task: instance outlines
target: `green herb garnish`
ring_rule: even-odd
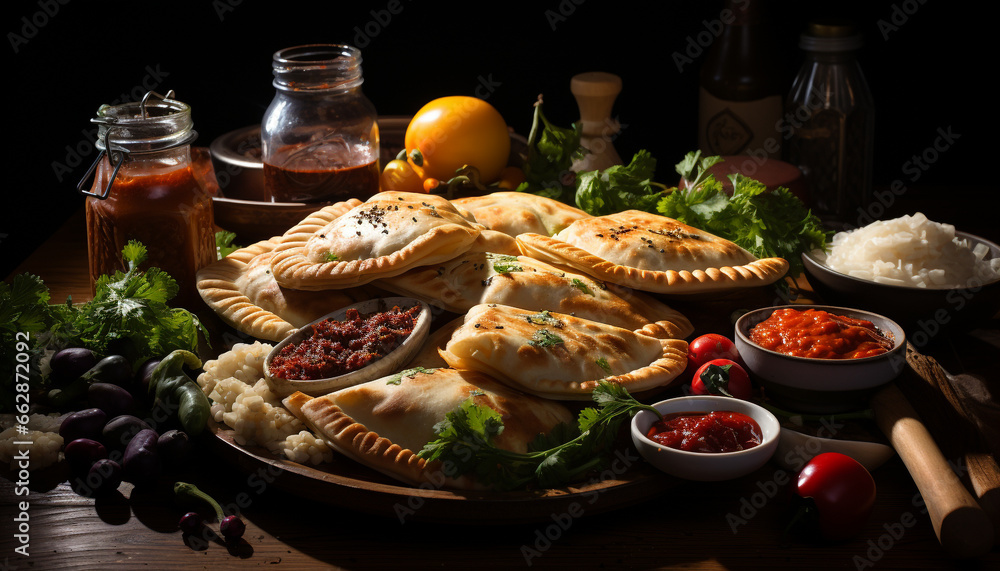
[[[611,374],[611,367],[606,358],[600,357],[595,361],[598,366],[607,373]]]
[[[560,337],[545,329],[539,329],[534,334],[532,338],[528,343],[530,346],[546,348],[554,346],[563,343],[563,341]]]
[[[232,244],[236,237],[235,233],[228,231],[221,230],[215,232],[215,237],[217,254],[217,258],[221,260],[233,252],[241,249],[241,246]]]
[[[571,285],[579,290],[585,294],[593,296],[594,294],[588,285],[581,280],[577,278],[573,278],[571,281]]]
[[[525,318],[529,323],[537,325],[550,325],[557,328],[561,328],[564,324],[559,320],[552,316],[548,310],[543,310],[536,314],[526,316]]]
[[[425,445],[417,455],[429,461],[439,460],[453,471],[448,476],[472,475],[481,483],[504,491],[526,487],[555,488],[581,480],[588,472],[606,467],[611,453],[611,445],[618,436],[622,422],[641,410],[657,411],[652,407],[638,402],[621,386],[602,380],[594,390],[592,396],[598,407],[584,408],[579,414],[576,425],[560,424],[547,435],[539,435],[524,454],[498,448],[492,441],[504,430],[502,417],[490,407],[475,404],[470,397],[435,426],[436,439]]]
[[[339,261],[339,256],[336,254],[332,252],[327,252],[324,257],[325,261],[328,262],[332,262]]]
[[[435,368],[429,369],[422,367],[415,367],[413,368],[407,369],[393,375],[387,379],[386,384],[397,385],[401,384],[402,378],[412,376],[418,373],[431,374],[438,369]]]
[[[502,255],[494,257],[493,270],[499,274],[506,274],[512,272],[519,272],[524,270],[517,262],[517,257],[515,256]]]

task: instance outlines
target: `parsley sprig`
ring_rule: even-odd
[[[659,414],[652,406],[639,403],[620,385],[602,380],[592,393],[597,407],[584,408],[579,414],[576,425],[560,424],[547,435],[539,435],[525,453],[514,452],[497,447],[493,442],[504,430],[502,417],[490,407],[476,404],[472,398],[468,399],[434,427],[438,438],[425,446],[417,455],[429,461],[438,460],[453,469],[453,476],[470,475],[481,483],[500,490],[511,490],[529,487],[556,488],[579,481],[591,471],[600,469],[607,464],[612,444],[617,437],[622,423],[640,410],[650,410]]]

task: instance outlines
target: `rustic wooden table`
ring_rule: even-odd
[[[123,483],[119,495],[95,500],[75,492],[58,469],[31,473],[27,481],[8,471],[0,481],[0,505],[4,514],[0,544],[0,569],[156,569],[281,567],[290,569],[469,568],[790,569],[897,569],[1000,568],[1000,546],[970,562],[953,559],[939,544],[919,492],[904,463],[897,456],[873,472],[879,493],[872,517],[858,537],[835,545],[782,537],[789,515],[787,473],[773,463],[736,482],[703,483],[666,480],[661,493],[634,506],[602,505],[602,498],[525,523],[494,525],[485,511],[477,523],[442,523],[407,517],[330,507],[323,498],[307,497],[282,485],[283,474],[264,469],[248,470],[228,462],[211,441],[199,447],[195,463],[182,474],[228,506],[237,506],[248,527],[243,540],[233,545],[216,539],[184,538],[176,525],[181,508],[171,503],[169,495],[135,490]],[[938,441],[946,458],[956,465],[965,485],[985,504],[995,505],[1000,486],[988,471],[996,466],[996,450],[988,448],[989,435],[977,430],[975,438],[956,436],[954,419],[970,413],[942,395],[923,355],[914,353],[904,390]],[[14,272],[30,271],[43,277],[56,303],[70,295],[79,302],[89,297],[84,227],[80,216],[74,216]],[[1000,327],[991,326],[951,340],[929,353],[950,371],[968,373],[998,394],[1000,379],[995,370]],[[978,485],[973,485],[968,474],[978,470]],[[335,489],[328,493],[351,494],[350,489]]]

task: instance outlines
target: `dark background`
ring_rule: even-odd
[[[658,160],[657,179],[674,184],[674,164],[696,147],[698,75],[707,47],[680,71],[673,57],[686,51],[721,13],[721,2],[633,2],[618,0],[543,0],[527,3],[456,3],[401,0],[366,2],[251,2],[234,0],[157,3],[38,0],[5,4],[5,78],[7,205],[0,219],[0,241],[4,277],[84,202],[74,188],[96,155],[89,121],[100,105],[141,94],[144,82],[163,94],[169,89],[192,106],[200,146],[228,131],[259,122],[272,96],[270,58],[277,49],[306,43],[348,43],[363,48],[364,91],[382,115],[411,115],[428,100],[444,95],[473,94],[484,78],[497,86],[488,98],[518,133],[528,134],[535,97],[544,93],[548,118],[566,126],[579,117],[568,83],[575,73],[598,70],[620,74],[624,87],[613,112],[626,127],[614,144],[625,161],[638,149],[648,149]],[[962,222],[977,229],[994,224],[982,201],[990,201],[997,184],[981,161],[987,136],[994,130],[992,71],[991,19],[962,6],[969,3],[912,0],[820,3],[777,0],[769,3],[784,61],[777,62],[788,86],[801,61],[797,37],[810,18],[827,15],[844,16],[857,22],[866,40],[860,59],[876,103],[875,184],[906,183],[909,195],[970,202]],[[906,163],[932,146],[940,129],[961,135],[916,177]]]

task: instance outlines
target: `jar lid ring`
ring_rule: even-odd
[[[90,196],[103,200],[107,198],[116,177],[127,156],[134,154],[145,154],[159,152],[187,145],[194,141],[198,135],[192,128],[180,138],[159,145],[154,149],[140,150],[127,148],[121,145],[113,144],[110,139],[111,132],[119,127],[119,118],[112,116],[101,116],[96,118],[92,118],[90,122],[106,126],[98,138],[95,145],[100,151],[95,160],[77,184],[77,191],[85,195]],[[114,163],[113,171],[103,192],[95,192],[86,189],[88,181],[105,155]],[[143,97],[139,105],[140,113],[140,119],[145,120],[149,119],[147,105],[151,96],[155,96],[164,102],[171,102],[186,106],[182,103],[173,99],[175,91],[171,90],[164,96],[154,91],[148,91]]]

